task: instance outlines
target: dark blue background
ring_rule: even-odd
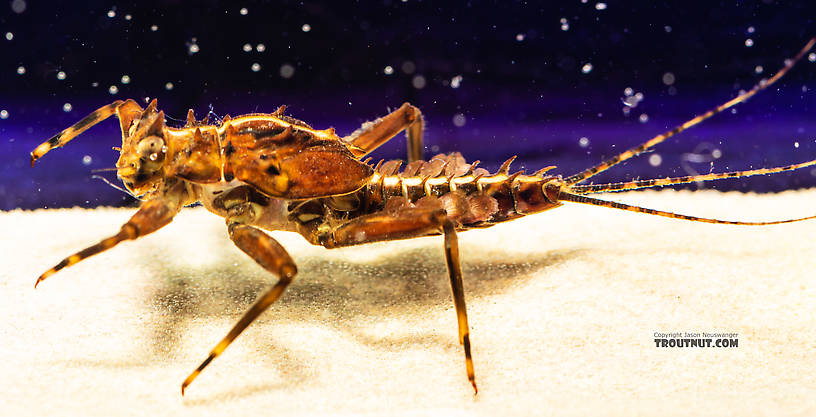
[[[136,5],[108,1],[68,2],[25,1],[22,14],[19,1],[0,4],[0,107],[9,114],[0,124],[0,209],[134,204],[131,198],[93,178],[93,170],[113,167],[121,140],[115,120],[105,121],[29,168],[29,152],[39,143],[114,99],[156,97],[172,123],[180,125],[189,107],[200,117],[211,110],[217,115],[268,112],[285,103],[289,114],[322,129],[333,125],[341,135],[409,100],[426,114],[426,153],[458,151],[493,170],[510,155],[519,154],[515,168],[533,169],[558,164],[558,173],[569,175],[639,143],[726,100],[772,74],[816,33],[813,2],[741,1],[626,2],[607,1],[605,10],[598,10],[598,1],[476,2],[397,0],[348,2],[160,1]],[[666,142],[654,151],[663,158],[659,167],[648,164],[650,153],[592,179],[601,182],[785,165],[816,158],[816,126],[812,116],[816,103],[816,64],[805,59],[780,83],[740,106]],[[816,185],[816,171],[805,169],[798,172],[709,183],[705,187],[727,190],[775,191]],[[400,137],[373,154],[378,158],[403,158],[405,143]],[[644,100],[626,117],[622,100],[627,86],[644,94]],[[711,152],[716,147],[723,155],[712,163],[685,162],[683,154]],[[281,77],[280,68],[287,63],[295,68],[292,78]],[[465,126],[457,127],[452,120],[457,113],[465,116]],[[427,80],[423,89],[413,86],[417,74]],[[669,87],[662,79],[669,71],[677,80]],[[416,70],[408,75],[401,68],[409,60]],[[451,88],[451,79],[462,76],[460,88]],[[579,146],[581,136],[590,139],[588,148]],[[581,72],[585,63],[593,64],[590,73]],[[108,178],[115,181],[115,172],[100,172]],[[111,85],[119,87],[117,95],[108,93]],[[646,124],[638,121],[641,114],[649,115]],[[561,18],[568,22],[569,30],[562,30]],[[190,53],[193,42],[200,51]],[[241,50],[249,42],[252,52]]]

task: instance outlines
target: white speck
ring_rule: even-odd
[[[748,47],[752,47],[754,45],[754,41],[750,38],[749,38],[745,40],[745,46]]]
[[[308,32],[312,29],[311,28],[310,24],[303,24],[301,28],[303,32]]]
[[[757,74],[761,74],[764,70],[764,69],[761,65],[757,65],[755,68],[755,73]]]
[[[672,31],[672,27],[668,25],[664,26],[664,31],[667,33],[671,33]]]
[[[751,26],[750,25],[747,29],[747,33],[754,33],[755,31],[755,27]]]
[[[657,154],[651,154],[649,158],[649,164],[654,167],[660,166],[662,162],[662,158],[661,155]]]
[[[258,63],[254,63],[251,65],[251,69],[253,72],[257,72],[260,71],[261,67],[262,66]]]
[[[129,76],[130,75],[123,75],[121,78],[121,83],[124,84],[129,84],[131,80]]]
[[[117,86],[115,85],[111,85],[108,90],[108,92],[112,95],[113,95],[117,94],[119,90]]]
[[[639,116],[639,122],[643,123],[647,123],[649,119],[648,115],[644,113]]]
[[[72,110],[72,104],[70,103],[65,103],[62,108],[64,112],[71,112]]]
[[[719,149],[716,149],[712,150],[712,157],[715,159],[719,159],[722,155],[722,151]]]
[[[156,25],[151,25],[150,30],[154,32],[156,32],[158,30],[158,26]]]
[[[663,73],[662,79],[663,83],[668,86],[674,84],[675,80],[675,76],[672,72],[668,72],[664,74]]]
[[[9,117],[9,113],[7,110],[3,109],[4,110],[0,110],[0,119],[6,119]]]
[[[107,12],[107,16],[110,18],[112,18],[116,16],[116,14],[115,10],[112,9]]]
[[[732,114],[737,114],[737,112],[738,112],[736,108],[732,108],[731,111]]]
[[[569,24],[568,20],[564,17],[563,16],[560,20],[561,28],[562,31],[566,31],[569,30]]]
[[[388,75],[392,75],[394,71],[392,67],[390,66],[386,66],[383,71],[384,71],[384,74]]]
[[[416,68],[415,64],[411,61],[404,61],[401,67],[402,71],[406,74],[412,74],[416,69]]]
[[[16,74],[22,75],[26,73],[26,68],[23,66],[19,66],[16,71],[18,73]]]
[[[526,36],[525,34],[520,33],[515,36],[516,41],[520,42],[524,40]]]
[[[66,73],[63,71],[59,71],[56,76],[56,77],[58,80],[62,80],[66,79]]]
[[[633,95],[634,94],[634,90],[630,87],[628,87],[624,89],[624,95],[628,97]]]
[[[811,52],[808,56],[808,60],[811,62],[816,62],[816,53]]]
[[[451,87],[455,89],[460,87],[463,80],[463,76],[461,75],[455,75],[451,80],[451,84],[450,82]]]
[[[580,139],[579,137],[578,143],[581,148],[586,148],[588,147],[590,142],[588,138],[586,137],[581,137]]]
[[[241,8],[239,11],[240,14],[243,15],[247,15],[248,13],[248,9],[246,8]]]
[[[165,89],[168,90],[168,91],[173,89],[174,87],[174,86],[172,82],[167,82],[165,85]]]
[[[582,66],[582,73],[587,74],[592,71],[593,67],[593,66],[591,63],[587,63]]]
[[[132,15],[128,14],[125,15],[125,20],[129,21],[132,20]]]
[[[807,92],[808,91],[808,87],[805,85],[804,84],[801,88],[802,93],[803,92]]]
[[[15,0],[11,2],[11,7],[14,13],[20,14],[23,13],[26,9],[27,5],[25,1],[23,0]]]
[[[253,49],[251,44],[247,43],[242,46],[242,50],[245,52],[251,52],[252,50]]]
[[[598,10],[604,10],[607,8],[607,4],[602,2],[598,2],[600,3],[596,3],[595,7],[597,11]]]
[[[8,41],[14,40],[13,39],[14,36],[12,32],[6,32],[5,37]]]
[[[797,140],[795,143],[794,141],[794,146],[795,148],[799,148],[799,143]]]
[[[636,107],[640,103],[639,102],[636,97],[632,96],[629,96],[622,100],[624,105],[627,107],[632,108]]]
[[[192,55],[200,51],[200,47],[195,43],[193,42],[188,45],[188,53]]]
[[[452,120],[454,125],[457,127],[463,127],[466,123],[466,118],[462,113],[458,113],[454,115]]]
[[[82,159],[82,163],[87,166],[91,164],[92,162],[92,157],[89,155],[84,155]]]
[[[413,77],[412,82],[413,87],[417,89],[421,89],[425,87],[426,85],[426,80],[424,76],[420,75],[417,75]]]
[[[265,50],[265,44],[261,43],[259,43],[256,47],[256,51],[259,52],[264,52]]]
[[[287,79],[291,78],[294,74],[295,70],[295,67],[290,64],[286,63],[287,64],[283,64],[280,68],[280,76]]]
[[[91,84],[92,88],[93,86],[94,88],[99,86],[99,82],[92,82]]]

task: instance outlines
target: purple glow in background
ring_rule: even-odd
[[[201,117],[211,110],[218,116],[270,111],[286,103],[288,114],[321,129],[334,126],[341,136],[408,100],[422,109],[426,119],[426,155],[456,151],[492,170],[513,154],[519,156],[512,167],[530,172],[548,165],[558,165],[557,174],[570,175],[642,142],[733,97],[774,73],[815,34],[814,7],[807,4],[722,2],[713,7],[707,2],[685,2],[678,6],[573,0],[537,5],[533,2],[444,2],[401,0],[369,2],[197,2],[194,9],[175,1],[156,2],[149,8],[100,1],[59,5],[31,0],[17,0],[0,6],[0,160],[0,209],[133,204],[134,200],[91,176],[99,174],[118,184],[114,172],[94,172],[114,165],[121,140],[116,120],[107,120],[29,168],[29,152],[43,141],[103,105],[117,99],[155,97],[172,125],[181,126],[188,107]],[[730,111],[667,141],[652,151],[592,179],[596,183],[778,166],[816,159],[816,124],[812,116],[816,100],[816,54],[806,58],[775,86]],[[765,192],[816,186],[816,169],[706,183],[706,188]],[[405,142],[401,135],[374,153],[374,158],[404,158]]]

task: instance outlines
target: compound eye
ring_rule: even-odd
[[[154,162],[162,160],[167,150],[163,140],[159,137],[155,136],[148,136],[140,141],[137,147],[137,151],[141,157],[146,159],[146,160]]]

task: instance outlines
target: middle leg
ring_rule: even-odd
[[[349,148],[357,158],[362,158],[389,140],[403,130],[406,132],[409,163],[417,160],[421,160],[423,156],[423,121],[420,109],[408,103],[404,103],[400,108],[389,114],[372,122],[365,123],[353,133],[343,138],[343,141],[350,145]]]
[[[230,237],[237,247],[247,254],[261,266],[279,277],[279,281],[256,301],[227,334],[216,346],[198,368],[191,373],[182,384],[181,391],[183,395],[186,388],[214,358],[221,354],[249,325],[280,297],[286,288],[292,281],[297,271],[294,262],[284,248],[276,241],[261,230],[251,226],[232,221],[227,219]]]

